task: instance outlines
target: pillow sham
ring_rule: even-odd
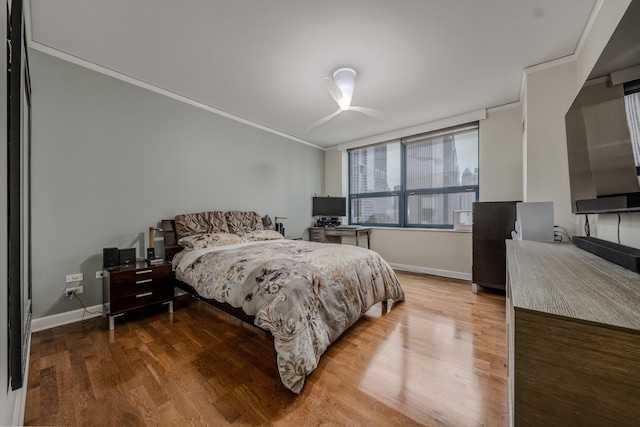
[[[274,230],[258,230],[254,231],[250,231],[243,233],[241,237],[243,241],[255,241],[274,240],[283,239],[282,234]]]
[[[201,234],[195,234],[178,239],[178,244],[188,249],[200,249],[210,247],[230,245],[241,243],[244,241],[238,235],[227,233],[205,233]]]

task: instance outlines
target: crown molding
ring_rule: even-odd
[[[195,107],[255,128],[323,151],[325,148],[307,141],[254,122],[202,103],[187,97],[167,90],[135,78],[119,72],[99,65],[31,40],[28,44],[30,48],[85,68],[145,89],[168,97]]]
[[[592,30],[598,16],[601,10],[605,0],[597,0],[594,6],[587,22],[584,28],[576,48],[574,54],[579,57],[589,35]]]
[[[606,0],[597,0],[593,8],[576,47],[573,54],[550,61],[528,67],[523,70],[521,81],[520,96],[520,101],[524,100],[524,97],[527,75],[533,73],[571,62],[577,60],[595,23],[605,1]]]
[[[522,102],[520,100],[515,102],[514,102],[497,106],[493,107],[487,109],[487,113],[489,114],[497,112],[522,106]]]

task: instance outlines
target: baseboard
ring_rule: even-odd
[[[80,321],[100,316],[102,315],[103,306],[100,304],[91,307],[87,307],[87,313],[84,313],[84,309],[79,309],[53,315],[41,317],[33,320],[31,332],[36,332]]]
[[[398,264],[390,263],[390,266],[395,269],[405,271],[417,273],[433,275],[457,279],[463,280],[467,280],[471,281],[472,277],[471,273],[467,273],[423,267]]]
[[[30,359],[31,334],[28,333],[26,349],[27,353],[25,364],[26,363],[23,375],[23,383],[21,388],[16,391],[16,397],[13,415],[12,426],[23,426],[26,407],[26,400],[27,396],[28,382]]]
[[[67,324],[89,319],[97,317],[102,315],[103,305],[101,304],[86,308],[87,311],[92,313],[85,313],[83,318],[84,309],[80,309],[39,318],[32,321],[31,332],[36,332]],[[175,296],[183,295],[187,293],[175,287]]]

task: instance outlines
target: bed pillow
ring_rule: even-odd
[[[284,237],[278,232],[274,230],[259,230],[255,231],[250,231],[242,234],[242,241],[255,241],[274,240],[283,239]]]
[[[202,249],[208,247],[231,245],[244,242],[243,241],[240,236],[228,233],[206,233],[202,234],[195,234],[178,239],[178,244],[188,249]]]

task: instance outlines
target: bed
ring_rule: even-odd
[[[336,339],[376,303],[390,301],[399,302],[404,300],[404,293],[392,269],[377,253],[361,247],[283,239],[281,235],[273,230],[265,230],[260,216],[256,212],[233,211],[229,212],[214,211],[191,214],[178,215],[171,225],[175,231],[174,239],[183,249],[178,252],[175,248],[167,253],[172,262],[179,287],[272,334],[277,357],[277,365],[283,385],[295,393],[300,393],[306,377],[317,367],[319,359],[329,346]]]

